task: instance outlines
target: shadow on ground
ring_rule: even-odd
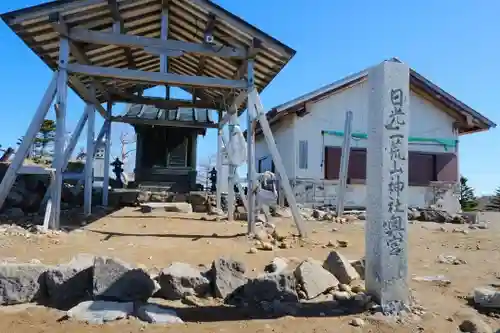
[[[161,234],[155,233],[130,233],[116,232],[104,231],[92,229],[86,229],[87,231],[96,233],[101,234],[107,236],[102,240],[108,240],[114,237],[148,237],[171,238],[181,238],[190,239],[193,241],[197,241],[201,239],[230,239],[243,237],[247,235],[244,233],[240,233],[227,235],[211,234],[173,234],[165,233]]]

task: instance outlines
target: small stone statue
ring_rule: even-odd
[[[123,187],[123,183],[121,179],[121,176],[124,170],[122,167],[123,163],[117,157],[111,164],[112,167],[113,165],[113,169],[112,171],[115,175],[116,180],[120,187]]]
[[[211,182],[211,186],[210,190],[212,193],[216,192],[217,176],[217,171],[214,166],[214,168],[209,172],[209,179]]]

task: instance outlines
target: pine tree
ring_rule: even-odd
[[[51,147],[55,140],[56,124],[54,120],[46,119],[43,122],[41,127],[34,141],[34,145],[36,149],[38,154],[39,159],[40,158],[52,155]]]
[[[476,198],[474,194],[474,190],[467,184],[468,180],[466,177],[462,176],[460,178],[460,197],[459,202],[460,200],[461,209],[464,211],[471,211],[475,210],[478,205],[477,199]]]
[[[494,195],[490,198],[489,202],[486,206],[485,209],[488,211],[500,211],[500,187],[498,188],[497,188]]]

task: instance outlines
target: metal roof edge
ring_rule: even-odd
[[[373,66],[371,66],[361,71],[354,74],[352,74],[332,83],[277,106],[271,109],[276,111],[272,118],[276,118],[278,114],[296,106],[307,102],[318,96],[332,92],[339,88],[364,77],[365,77]],[[424,84],[437,93],[442,95],[459,109],[484,123],[488,128],[495,128],[497,124],[459,100],[411,68],[410,69],[410,76]],[[386,61],[391,61],[403,63],[399,58],[395,57],[385,60]],[[272,120],[269,117],[268,120]]]

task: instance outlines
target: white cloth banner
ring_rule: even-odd
[[[228,150],[228,156],[232,164],[236,166],[240,166],[246,163],[247,157],[247,148],[246,141],[240,128],[238,125],[234,125],[233,132],[229,139]]]

